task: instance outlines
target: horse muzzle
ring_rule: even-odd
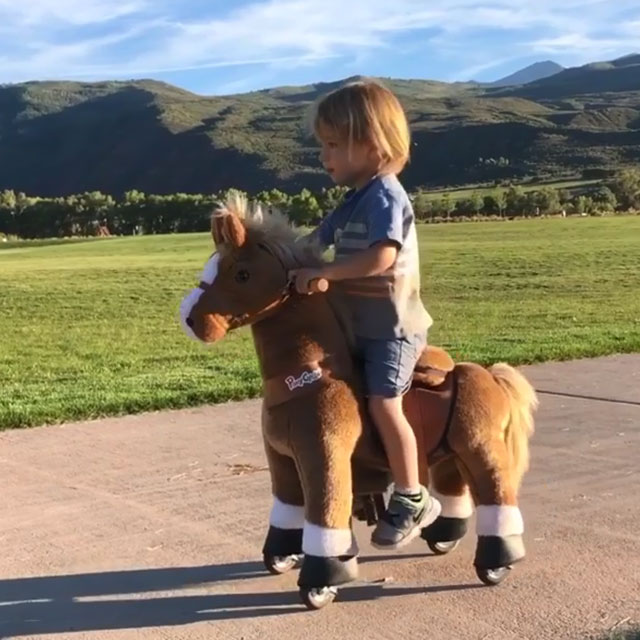
[[[203,312],[197,308],[203,291],[201,288],[196,288],[187,295],[182,302],[180,308],[180,314],[181,322],[184,332],[191,338],[198,341],[208,343],[213,343],[222,339],[230,329],[230,323],[229,318],[221,314]]]

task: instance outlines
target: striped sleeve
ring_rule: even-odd
[[[404,216],[403,205],[391,194],[383,190],[375,190],[366,205],[368,224],[368,239],[369,247],[381,242],[391,241],[401,248],[404,242],[403,226]]]

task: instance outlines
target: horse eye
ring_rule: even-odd
[[[236,282],[241,283],[245,283],[250,279],[250,275],[248,271],[244,269],[241,269],[236,273],[235,278]]]

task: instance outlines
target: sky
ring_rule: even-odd
[[[204,95],[236,93],[269,87],[337,80],[357,74],[373,76],[454,81],[497,79],[536,61],[551,59],[567,67],[600,60],[608,60],[640,50],[640,0],[149,0],[0,0],[0,83],[57,79],[87,81],[114,79],[155,78]]]

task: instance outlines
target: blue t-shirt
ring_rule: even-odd
[[[326,247],[334,246],[336,261],[381,242],[392,242],[399,248],[395,264],[380,275],[341,281],[335,283],[351,315],[351,321],[355,335],[370,338],[386,339],[424,335],[433,322],[420,299],[419,255],[413,208],[406,192],[394,174],[375,176],[365,187],[347,193],[342,203],[323,220],[313,235]]]

